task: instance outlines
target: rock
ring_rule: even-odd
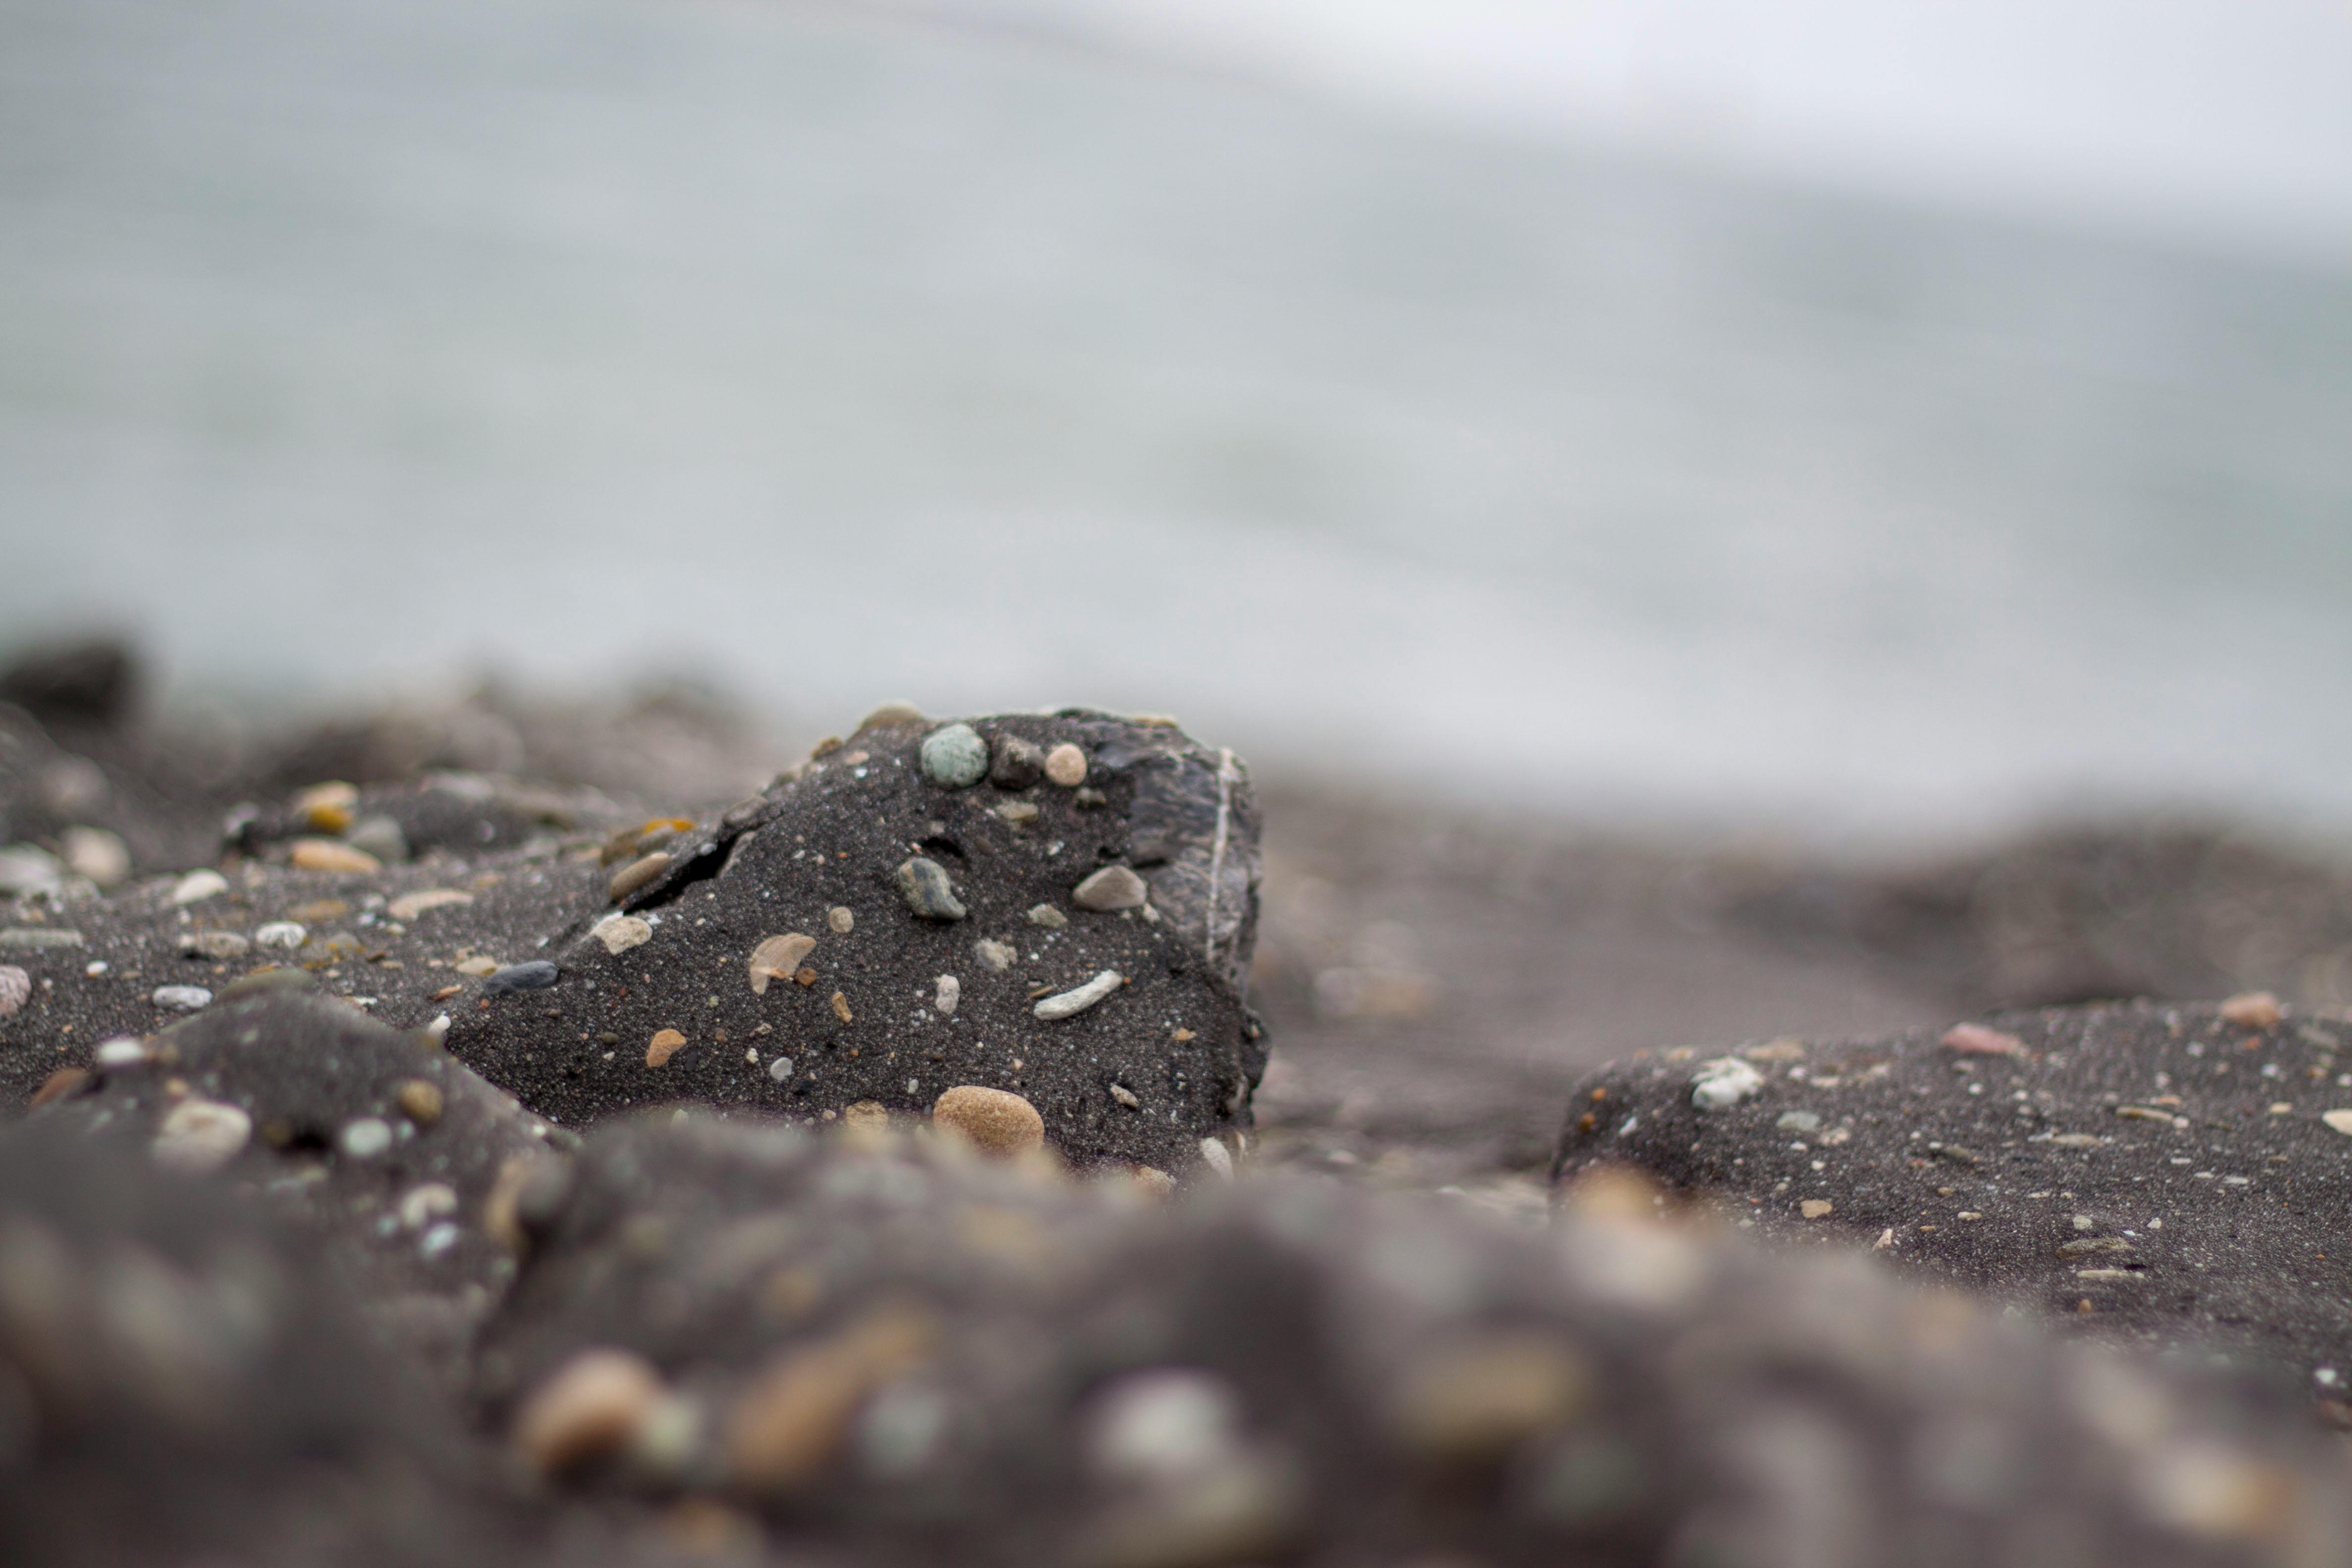
[[[935,978],[933,1008],[943,1016],[953,1016],[961,999],[961,981],[954,974],[941,974]]]
[[[446,1100],[440,1088],[428,1079],[412,1079],[400,1085],[395,1096],[395,1103],[403,1114],[419,1129],[428,1129],[437,1124],[443,1115]]]
[[[755,994],[764,994],[770,983],[776,979],[790,980],[798,972],[803,959],[816,947],[816,940],[799,931],[768,937],[754,949],[749,961],[750,985]]]
[[[651,940],[654,930],[647,921],[634,916],[613,914],[601,920],[592,928],[591,934],[602,942],[608,953],[617,956]]]
[[[60,836],[64,862],[73,872],[102,889],[115,887],[129,878],[133,868],[130,849],[119,835],[101,828],[73,826]]]
[[[638,1439],[662,1402],[664,1390],[659,1373],[643,1357],[617,1349],[585,1350],[562,1365],[520,1406],[513,1423],[512,1440],[517,1453],[540,1474],[553,1476],[626,1449]]]
[[[1708,1061],[1691,1079],[1690,1103],[1701,1111],[1725,1110],[1757,1094],[1764,1085],[1761,1076],[1753,1066],[1737,1058],[1726,1057]]]
[[[17,1013],[31,996],[32,987],[30,977],[26,970],[15,965],[0,965],[0,1019],[11,1016]]]
[[[434,910],[471,905],[474,896],[462,890],[444,888],[431,888],[403,895],[389,901],[385,910],[393,919],[403,921],[414,921]]]
[[[929,721],[926,717],[913,703],[902,700],[887,701],[868,714],[858,725],[856,732],[862,733],[868,731],[896,729],[921,725]]]
[[[0,896],[14,897],[53,892],[61,886],[66,868],[58,858],[36,845],[19,844],[0,847]]]
[[[1036,744],[1018,735],[1001,735],[995,745],[988,776],[992,784],[1002,790],[1016,791],[1033,786],[1044,774],[1044,752]]]
[[[251,1119],[241,1108],[223,1101],[190,1097],[177,1102],[163,1119],[150,1149],[156,1164],[179,1174],[207,1174],[226,1163],[244,1149],[251,1135]]]
[[[549,989],[556,985],[561,978],[560,967],[552,962],[541,960],[527,962],[500,967],[484,980],[482,990],[484,996],[493,996],[520,991]]]
[[[656,1032],[652,1037],[646,1053],[645,1063],[647,1068],[658,1068],[666,1066],[675,1053],[688,1044],[687,1037],[676,1029],[666,1028]]]
[[[848,935],[855,928],[855,911],[845,906],[835,906],[827,910],[826,917],[828,928],[837,934]]]
[[[486,978],[497,973],[500,967],[497,961],[485,955],[478,955],[461,961],[453,966],[457,973],[476,978]]]
[[[348,876],[372,875],[383,868],[376,858],[349,845],[325,838],[296,839],[289,851],[289,863],[298,869]]]
[[[207,1006],[213,1001],[213,993],[207,988],[192,985],[167,985],[154,988],[151,999],[155,1006],[173,1011],[193,1012]]]
[[[656,879],[671,864],[671,855],[658,851],[641,857],[612,875],[608,886],[608,896],[614,902],[625,900]]]
[[[1065,788],[1074,788],[1085,782],[1089,770],[1086,752],[1076,744],[1066,742],[1053,747],[1045,755],[1043,766],[1046,778],[1055,784]]]
[[[2023,1049],[2022,1042],[2013,1035],[1972,1023],[1963,1023],[1953,1026],[1943,1035],[1939,1042],[1945,1049],[1964,1055],[2014,1056]]]
[[[1101,913],[1143,907],[1147,900],[1150,888],[1131,868],[1116,864],[1100,868],[1079,882],[1071,893],[1072,901],[1083,909]]]
[[[982,937],[974,943],[973,952],[984,967],[992,973],[1002,973],[1009,970],[1017,956],[1017,952],[1011,944]]]
[[[14,704],[44,723],[77,728],[112,729],[129,717],[139,682],[137,660],[127,646],[109,637],[45,647],[20,655],[0,675],[0,702]]]
[[[290,951],[299,949],[309,935],[306,926],[298,921],[279,921],[268,922],[256,929],[253,941],[262,947]]]
[[[411,849],[399,822],[390,815],[377,814],[357,819],[345,833],[344,841],[352,848],[383,864],[397,864],[410,858]]]
[[[205,900],[228,891],[229,884],[219,872],[207,868],[191,871],[178,881],[171,896],[171,903],[184,906]]]
[[[1034,1016],[1045,1021],[1058,1021],[1074,1016],[1089,1009],[1126,984],[1126,977],[1114,970],[1105,970],[1083,984],[1067,992],[1047,997],[1036,1003],[1032,1010]]]
[[[1057,931],[1066,928],[1068,924],[1067,917],[1052,905],[1040,903],[1028,909],[1025,917],[1030,923],[1047,930]]]
[[[79,948],[85,944],[80,931],[66,928],[15,927],[0,929],[0,950],[43,952]]]
[[[2317,1195],[2352,1174],[2351,1116],[2328,1112],[2345,1064],[2331,1035],[2325,1046],[2281,1026],[2252,1037],[2213,1007],[2133,1004],[2006,1016],[1990,1031],[2018,1041],[2015,1051],[1954,1052],[1927,1029],[1880,1042],[1820,1044],[1732,1108],[1703,1114],[1681,1097],[1682,1069],[1652,1055],[1601,1070],[1576,1089],[1556,1168],[1563,1182],[1600,1164],[1636,1166],[1679,1193],[1710,1194],[1774,1237],[1825,1235],[1874,1247],[1895,1267],[2035,1307],[2065,1330],[2224,1351],[2234,1360],[2284,1368],[2305,1388],[2352,1342],[2352,1270]],[[1798,1109],[1820,1118],[1793,1140],[1782,1119]],[[2085,1256],[2084,1241],[2128,1260],[2121,1265]]]
[[[225,962],[241,957],[248,952],[252,944],[248,939],[238,933],[224,931],[194,931],[184,933],[180,941],[183,954],[220,962]]]
[[[2251,1030],[2267,1030],[2274,1028],[2282,1019],[2283,1012],[2276,996],[2267,992],[2252,992],[2232,995],[2219,1005],[2218,1015],[2228,1023]]]
[[[984,1152],[1000,1156],[1013,1156],[1041,1148],[1045,1141],[1045,1123],[1031,1102],[1016,1094],[982,1086],[966,1085],[951,1088],[940,1096],[931,1110],[934,1124],[954,1130]]]
[[[990,764],[988,747],[970,724],[956,722],[943,726],[926,736],[919,748],[919,761],[925,778],[943,788],[962,789],[977,784],[987,774]]]
[[[924,857],[914,857],[900,863],[896,875],[900,892],[911,911],[925,919],[947,921],[959,921],[966,917],[966,907],[955,896],[945,870],[935,861]]]

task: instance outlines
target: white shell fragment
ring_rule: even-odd
[[[1703,1064],[1693,1079],[1692,1104],[1702,1111],[1721,1110],[1731,1107],[1762,1090],[1764,1079],[1755,1068],[1738,1058],[1717,1058]]]
[[[1115,970],[1105,970],[1085,984],[1072,990],[1041,999],[1033,1008],[1034,1016],[1042,1020],[1054,1021],[1068,1018],[1091,1007],[1109,995],[1125,984],[1125,977]]]
[[[815,939],[803,933],[792,932],[767,937],[754,949],[748,961],[750,986],[755,994],[763,994],[772,980],[790,979],[816,945]]]

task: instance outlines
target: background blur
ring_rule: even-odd
[[[2338,0],[1562,1],[957,0],[868,7],[749,0],[0,0],[0,623],[9,643],[101,621],[136,633],[184,695],[371,699],[485,669],[588,691],[703,671],[812,736],[901,694],[938,712],[1077,701],[1165,712],[1281,768],[1549,810],[1774,823],[1829,840],[1970,830],[2053,807],[2187,802],[2335,831],[2352,818],[2352,11]]]

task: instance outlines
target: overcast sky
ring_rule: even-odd
[[[1193,60],[1464,117],[1947,200],[2142,224],[2337,258],[2352,256],[2352,0],[907,0],[921,8],[974,16],[1012,16]]]

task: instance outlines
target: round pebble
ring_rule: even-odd
[[[924,738],[919,752],[925,778],[941,787],[960,789],[978,784],[987,773],[990,763],[987,745],[970,725],[959,722],[941,727]]]
[[[1085,752],[1075,743],[1062,742],[1047,752],[1044,763],[1045,775],[1055,784],[1066,788],[1074,788],[1083,783],[1087,775],[1087,761]]]
[[[352,847],[387,865],[409,859],[410,847],[398,822],[388,816],[373,815],[357,821],[345,832],[344,842]]]
[[[754,949],[748,962],[750,985],[754,994],[764,994],[772,980],[790,980],[797,973],[802,962],[816,946],[815,939],[798,931],[767,937]]]
[[[1013,1156],[1041,1148],[1045,1141],[1043,1118],[1034,1107],[1019,1094],[982,1086],[965,1085],[950,1089],[935,1101],[932,1112],[933,1124],[953,1129],[984,1152],[997,1156]]]
[[[148,1059],[147,1049],[140,1040],[127,1037],[117,1037],[103,1041],[95,1047],[93,1058],[94,1064],[101,1068],[117,1069],[143,1065]]]
[[[394,1099],[401,1111],[413,1123],[421,1128],[428,1128],[437,1123],[445,1109],[444,1096],[437,1086],[425,1079],[413,1079],[402,1083]]]
[[[209,899],[227,891],[229,884],[218,871],[205,868],[188,873],[175,885],[171,900],[173,904],[184,906]]]
[[[163,1120],[150,1150],[154,1161],[166,1169],[184,1174],[204,1174],[219,1169],[243,1149],[250,1139],[252,1125],[249,1115],[239,1106],[192,1096],[178,1102]]]
[[[927,722],[927,717],[912,703],[902,700],[886,702],[867,715],[857,726],[858,731],[874,729],[901,728]]]
[[[295,868],[332,874],[353,875],[373,874],[382,869],[381,862],[374,857],[349,845],[331,839],[309,838],[296,841],[289,854],[289,862]]]
[[[341,1150],[347,1156],[356,1159],[370,1159],[382,1154],[391,1147],[394,1135],[390,1125],[381,1118],[368,1117],[355,1120],[341,1128],[338,1142]]]
[[[793,1065],[793,1059],[787,1057],[778,1057],[772,1059],[768,1065],[768,1072],[772,1079],[780,1084],[788,1081],[792,1075]]]
[[[618,902],[650,883],[670,865],[671,858],[667,853],[656,851],[644,856],[625,866],[613,875],[608,883],[608,898]]]
[[[646,1051],[645,1059],[646,1067],[658,1068],[665,1066],[674,1054],[687,1044],[687,1037],[680,1032],[673,1028],[663,1028],[653,1036]]]
[[[926,857],[914,857],[900,864],[897,871],[898,886],[909,909],[920,918],[950,921],[963,919],[967,912],[964,905],[956,898],[944,868]]]
[[[0,1019],[15,1015],[30,997],[32,989],[30,975],[23,968],[13,965],[0,965]]]
[[[604,945],[608,952],[615,956],[652,940],[653,929],[649,922],[634,916],[614,914],[607,916],[592,928],[592,932]]]
[[[557,1475],[583,1462],[626,1448],[663,1399],[664,1390],[658,1373],[646,1359],[627,1351],[600,1347],[577,1353],[557,1371],[518,1408],[511,1433],[515,1448],[524,1460],[541,1474]]]
[[[1072,901],[1081,908],[1098,912],[1108,912],[1141,907],[1148,900],[1149,887],[1139,874],[1125,865],[1113,864],[1100,868],[1081,881],[1072,891]]]
[[[132,868],[130,852],[121,837],[107,830],[82,826],[68,827],[60,837],[65,863],[71,870],[100,888],[112,888],[128,879]]]
[[[167,985],[155,988],[151,998],[154,1005],[169,1010],[192,1012],[208,1005],[213,998],[213,993],[205,987],[188,985]]]
[[[845,906],[836,906],[828,910],[826,918],[829,928],[837,934],[847,934],[854,929],[855,918],[853,910]]]
[[[483,987],[485,995],[497,995],[519,991],[546,989],[554,986],[560,979],[559,966],[551,961],[537,960],[501,967],[486,978]]]
[[[300,948],[308,934],[306,928],[300,923],[289,921],[267,922],[256,930],[253,941],[264,948],[289,950]]]

